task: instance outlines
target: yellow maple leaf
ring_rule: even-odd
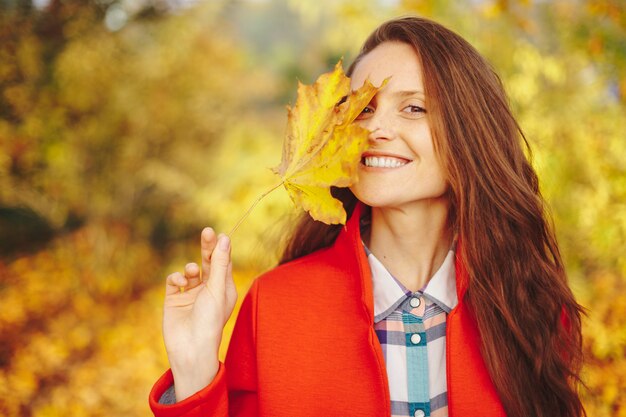
[[[233,234],[257,204],[271,192],[283,185],[294,203],[308,212],[312,218],[328,224],[346,224],[346,214],[342,203],[331,195],[330,186],[349,187],[357,181],[357,171],[361,156],[368,146],[368,131],[353,122],[387,80],[379,87],[375,87],[367,80],[362,87],[354,91],[350,91],[350,81],[343,71],[340,60],[332,71],[321,75],[312,86],[298,84],[298,96],[294,108],[288,108],[288,122],[281,164],[272,170],[281,177],[281,182],[259,196],[239,220],[228,235]]]
[[[346,214],[341,202],[333,197],[330,192],[330,186],[348,187],[356,182],[358,165],[362,154],[368,146],[368,131],[353,122],[370,101],[378,90],[367,80],[359,90],[351,91],[349,78],[345,75],[340,61],[331,72],[321,75],[311,87],[299,83],[298,96],[294,108],[288,108],[288,123],[281,164],[272,170],[281,176],[282,182],[295,204],[307,211],[315,219],[328,224],[346,224]]]

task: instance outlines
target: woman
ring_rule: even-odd
[[[462,38],[433,21],[409,16],[382,24],[367,40],[349,71],[354,90],[369,79],[375,86],[390,78],[356,120],[370,131],[371,146],[360,162],[358,183],[350,189],[335,190],[350,215],[347,226],[327,226],[303,216],[290,241],[279,266],[256,280],[244,300],[224,364],[219,363],[217,354],[223,326],[235,305],[236,295],[232,279],[228,238],[205,228],[201,239],[202,265],[188,264],[183,272],[168,276],[164,321],[164,335],[171,369],[156,383],[149,400],[156,416],[293,416],[297,415],[386,416],[580,416],[585,414],[576,391],[581,353],[580,308],[569,289],[555,237],[546,218],[536,175],[524,154],[525,139],[510,110],[501,83],[487,62]]]

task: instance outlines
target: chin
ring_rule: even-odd
[[[358,200],[368,206],[377,208],[384,207],[391,207],[401,202],[391,196],[387,195],[383,192],[370,191],[366,191],[358,189],[358,187],[352,187],[351,190]]]
[[[429,206],[443,204],[448,205],[448,197],[444,189],[431,190],[433,192],[417,193],[413,195],[408,195],[406,189],[395,190],[385,189],[380,190],[368,189],[363,189],[356,186],[350,188],[353,193],[359,201],[373,208],[402,208],[406,209],[412,206],[427,203]],[[396,191],[391,193],[388,191]]]

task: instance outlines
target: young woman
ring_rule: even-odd
[[[370,131],[371,148],[361,158],[358,183],[350,189],[335,189],[351,217],[346,226],[327,226],[302,215],[278,267],[257,279],[244,299],[224,365],[217,360],[223,325],[231,314],[237,295],[232,281],[229,239],[207,227],[201,234],[202,265],[188,264],[182,272],[167,276],[164,322],[164,336],[171,369],[156,383],[149,398],[155,416],[509,416],[577,417],[585,414],[577,393],[581,352],[580,309],[568,287],[560,253],[538,189],[538,179],[524,153],[525,139],[510,111],[502,85],[489,64],[460,36],[429,20],[409,16],[382,24],[367,40],[349,71],[355,90],[368,78],[375,86],[390,78],[356,120]]]

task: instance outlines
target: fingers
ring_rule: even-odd
[[[224,291],[224,283],[227,276],[232,276],[230,260],[230,241],[226,235],[220,234],[218,238],[212,228],[208,227],[203,229],[201,236],[201,265],[194,263],[188,263],[185,267],[183,273],[177,272],[170,274],[166,280],[166,295],[178,293],[193,289],[203,282],[207,282],[212,274],[215,274],[217,278],[214,282],[216,290]],[[211,266],[216,263],[215,267]]]
[[[171,295],[180,292],[180,288],[184,288],[187,284],[187,281],[183,274],[179,272],[175,272],[167,276],[166,281],[166,295]]]
[[[210,274],[211,256],[216,246],[217,242],[216,234],[212,228],[208,227],[202,230],[201,237],[201,275],[203,281],[207,281]]]
[[[206,284],[214,289],[216,294],[222,294],[225,292],[226,282],[228,278],[232,276],[232,266],[230,254],[231,245],[229,237],[223,234],[220,234],[215,249],[211,255],[210,272],[210,278]]]
[[[187,284],[186,289],[191,289],[195,287],[201,283],[201,278],[200,267],[195,263],[188,263],[185,267],[184,271],[184,275],[187,280]]]

